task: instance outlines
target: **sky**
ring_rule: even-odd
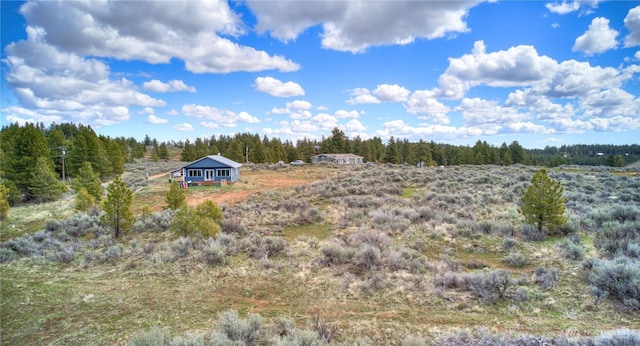
[[[640,2],[586,0],[538,1],[318,0],[182,1],[1,1],[1,72],[0,123],[81,123],[106,136],[144,138],[145,134],[160,141],[183,140],[247,132],[284,140],[321,139],[330,135],[333,128],[339,127],[348,137],[420,140],[471,146],[479,140],[496,146],[517,141],[526,148],[580,144],[640,144]]]

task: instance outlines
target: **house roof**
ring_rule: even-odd
[[[354,155],[356,154],[347,153],[345,154],[321,154],[313,156],[314,157],[325,156],[330,157],[336,159],[341,159],[358,158],[362,158],[362,156]]]
[[[220,155],[209,155],[203,157],[188,164],[183,167],[183,168],[191,165],[195,163],[203,160],[208,158],[209,159],[213,160],[222,164],[226,166],[234,168],[238,168],[242,166],[243,165],[239,163],[229,159]]]

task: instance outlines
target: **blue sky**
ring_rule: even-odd
[[[89,124],[99,133],[111,136],[180,140],[247,132],[294,141],[303,138],[320,139],[337,126],[351,138],[393,137],[466,145],[482,140],[494,145],[516,140],[528,149],[569,144],[638,144],[640,136],[640,1],[402,1],[398,0],[346,1],[248,1],[237,2],[213,1],[98,1],[1,2],[2,68],[0,119],[2,125],[15,122],[71,122]]]

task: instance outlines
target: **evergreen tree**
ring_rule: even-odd
[[[164,142],[159,145],[159,151],[158,155],[159,159],[166,160],[170,159],[169,158],[168,149],[167,150],[167,146]]]
[[[103,203],[103,209],[106,213],[101,217],[102,221],[109,226],[113,227],[115,240],[119,238],[122,232],[128,230],[135,220],[135,218],[131,210],[131,206],[133,197],[133,193],[120,178],[120,176],[116,176],[107,188],[107,196]]]
[[[527,223],[536,225],[539,232],[544,228],[551,230],[566,223],[567,219],[564,215],[565,213],[565,203],[569,200],[562,196],[563,192],[563,188],[560,182],[548,177],[546,170],[542,169],[533,175],[531,184],[526,190],[522,189],[521,205],[518,212],[524,216]]]
[[[43,201],[43,202],[56,200],[60,198],[65,188],[65,186],[59,179],[52,166],[51,160],[45,157],[39,157],[36,162],[36,165],[33,171],[29,173],[31,183],[28,187],[28,199],[33,199],[37,201]]]
[[[86,213],[94,206],[96,201],[94,197],[84,188],[80,188],[77,192],[75,198],[75,209]]]
[[[166,195],[167,208],[170,209],[175,210],[179,209],[186,204],[186,194],[184,190],[180,186],[179,182],[175,181],[171,183],[169,190]]]
[[[434,165],[431,154],[430,148],[428,144],[421,139],[420,139],[418,143],[416,144],[415,153],[416,163],[422,162],[423,163],[425,167],[432,166]]]
[[[10,207],[8,200],[8,190],[4,185],[0,185],[0,220],[5,220],[8,216],[8,214]]]
[[[197,216],[196,225],[196,231],[205,237],[216,237],[221,231],[220,221],[222,220],[223,216],[221,208],[214,202],[210,200],[205,200],[196,207],[195,212]]]
[[[396,164],[400,163],[400,154],[398,146],[393,136],[391,136],[387,145],[385,155],[385,162],[390,163]]]
[[[38,161],[41,157],[45,162],[44,166],[52,170],[54,165],[50,157],[50,153],[47,140],[42,131],[37,128],[32,124],[27,123],[24,127],[16,129],[12,135],[16,137],[7,140],[11,141],[12,151],[8,151],[11,147],[3,147],[3,150],[7,150],[6,156],[10,156],[2,163],[7,165],[2,167],[6,174],[7,179],[13,181],[21,192],[29,199],[31,195],[30,189],[36,184],[40,185],[39,178],[33,174],[38,164]],[[44,170],[43,165],[39,169]]]
[[[181,155],[181,160],[187,162],[195,161],[197,159],[195,149],[193,145],[188,141],[190,140],[186,140]]]
[[[82,189],[86,190],[97,202],[101,201],[103,192],[100,178],[98,174],[94,172],[91,163],[85,162],[81,168],[80,168],[78,173],[71,183],[71,187],[77,192],[78,192]]]
[[[117,175],[124,174],[124,167],[125,161],[120,145],[116,141],[110,140],[107,149],[107,154],[110,160],[112,168],[112,173]]]
[[[195,233],[198,222],[196,213],[194,209],[190,207],[185,204],[179,209],[175,213],[169,229],[178,236],[182,236],[186,237],[194,233]]]

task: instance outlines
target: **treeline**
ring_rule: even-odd
[[[3,127],[0,133],[0,176],[3,192],[11,204],[23,201],[50,201],[58,199],[65,190],[67,185],[61,183],[62,179],[68,180],[78,177],[84,164],[88,162],[103,182],[124,172],[124,164],[145,156],[145,145],[132,138],[112,138],[97,134],[90,126],[78,125],[69,123],[55,124],[45,127],[43,123],[37,124],[28,123],[23,126],[13,124]]]
[[[603,165],[617,167],[621,167],[635,162],[640,161],[640,145],[636,144],[628,145],[604,145],[598,144],[588,145],[581,144],[577,145],[565,145],[558,147],[552,147],[548,146],[543,149],[537,149],[527,150],[527,155],[531,157],[536,164],[545,166],[554,167],[565,164],[572,165],[583,165],[596,166]]]
[[[65,180],[77,177],[85,163],[89,163],[94,172],[104,181],[124,172],[124,164],[146,156],[154,161],[171,159],[168,148],[177,147],[182,161],[190,162],[206,155],[220,154],[238,162],[269,163],[300,161],[310,162],[312,156],[322,153],[352,153],[363,157],[365,162],[439,166],[470,164],[475,165],[491,164],[498,165],[520,164],[554,166],[565,164],[622,166],[640,160],[640,146],[636,144],[619,146],[609,145],[576,145],[527,150],[516,141],[496,147],[484,141],[478,141],[472,146],[458,146],[422,140],[416,142],[390,137],[386,143],[379,137],[363,139],[358,136],[349,139],[340,128],[333,128],[330,136],[315,140],[305,138],[294,142],[265,136],[261,138],[258,134],[242,133],[232,136],[222,135],[177,142],[160,142],[147,136],[140,142],[131,137],[112,138],[97,134],[90,126],[68,123],[49,125],[28,123],[22,126],[16,123],[3,127],[0,131],[0,177],[3,192],[11,204],[21,201],[47,201],[57,199],[65,189],[65,185],[59,183],[64,176]]]
[[[363,157],[365,162],[371,162],[415,165],[421,163],[425,166],[472,164],[489,164],[508,165],[516,163],[527,164],[533,163],[527,156],[524,148],[516,140],[509,145],[504,143],[499,149],[479,140],[473,147],[457,146],[424,141],[410,142],[406,139],[397,139],[392,136],[385,145],[379,136],[364,140],[357,136],[351,140],[340,129],[334,128],[330,136],[318,140],[304,139],[293,142],[288,140],[284,142],[276,138],[269,139],[265,136],[261,139],[259,135],[246,133],[238,134],[232,137],[223,135],[196,139],[193,143],[189,141],[174,143],[182,148],[181,160],[192,161],[206,155],[219,154],[236,161],[258,163],[302,160],[309,163],[312,156],[322,153],[352,153]]]

